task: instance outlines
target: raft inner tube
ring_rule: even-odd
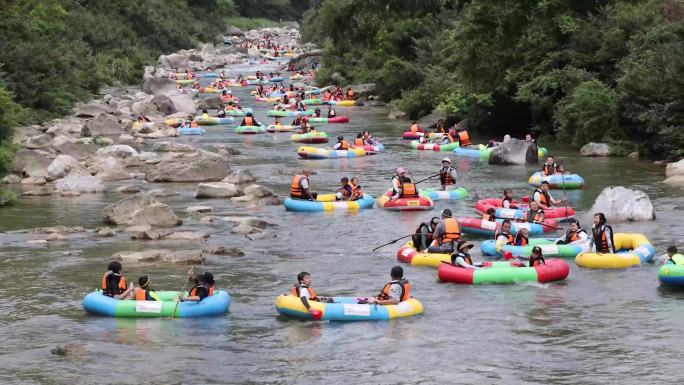
[[[575,263],[581,267],[595,269],[619,269],[637,266],[643,263],[650,262],[655,256],[655,249],[647,238],[643,234],[627,233],[615,233],[613,237],[615,249],[618,253],[603,253],[587,252],[579,254],[575,259]]]
[[[480,247],[482,254],[486,256],[503,256],[504,252],[509,252],[514,256],[523,256],[528,257],[531,253],[533,247],[538,246],[541,248],[543,257],[575,258],[580,253],[588,250],[589,243],[585,242],[576,244],[555,244],[556,238],[529,238],[529,244],[525,246],[517,246],[503,245],[497,252],[495,240],[488,240],[481,242]]]
[[[480,218],[466,217],[462,217],[457,219],[462,233],[493,237],[497,231],[501,230],[502,219],[497,219],[496,222],[484,221]],[[511,230],[511,234],[514,235],[522,228],[527,228],[530,236],[539,235],[545,232],[550,232],[555,231],[557,224],[554,220],[549,219],[545,219],[542,224],[525,222],[512,222]]]
[[[447,144],[425,143],[421,143],[418,141],[412,141],[408,143],[412,149],[423,151],[436,151],[434,152],[442,151],[440,152],[452,151],[459,146],[459,142],[445,143]]]
[[[451,262],[451,254],[445,253],[436,253],[418,252],[411,241],[401,247],[397,252],[397,261],[405,263],[415,266],[423,266],[438,267],[443,262]]]
[[[306,146],[302,146],[297,150],[297,154],[304,159],[326,159],[349,158],[361,157],[366,155],[366,152],[363,148],[344,150],[323,149],[319,148]]]
[[[508,209],[501,207],[501,199],[491,198],[478,200],[475,205],[475,209],[479,214],[484,214],[491,208],[495,208],[495,215],[497,218],[514,219],[526,219],[530,204],[522,202],[514,201],[510,204],[515,208],[510,208]],[[575,212],[573,208],[569,207],[552,207],[544,210],[544,217],[547,219],[552,219],[564,221],[574,218]]]
[[[368,301],[369,297],[332,297],[332,303],[328,303],[313,301],[308,302],[313,309],[318,310],[322,313],[320,321],[353,321],[386,320],[408,317],[418,315],[423,313],[423,306],[417,299],[411,298],[396,305],[359,304],[358,301]],[[301,299],[291,295],[283,294],[276,298],[275,307],[280,314],[290,317],[302,319],[311,320],[313,315],[303,305]]]
[[[311,123],[328,124],[349,123],[350,120],[348,116],[339,116],[331,118],[320,117],[316,118],[308,116],[304,118],[307,122]]]
[[[265,128],[262,126],[237,126],[234,131],[238,134],[249,135],[258,134],[262,134],[266,132]]]
[[[318,144],[322,143],[326,143],[329,141],[328,134],[322,131],[315,131],[312,132],[301,134],[296,133],[291,135],[290,139],[292,142],[303,143]]]
[[[457,188],[443,190],[436,188],[427,188],[419,190],[419,195],[427,197],[434,201],[443,200],[456,200],[464,198],[467,194],[467,190],[461,186]]]
[[[564,174],[544,176],[542,172],[541,171],[533,173],[529,178],[528,183],[533,186],[538,187],[545,181],[548,182],[551,189],[579,189],[583,187],[585,183],[583,178],[577,174]]]
[[[406,198],[390,199],[393,195],[391,188],[377,200],[377,202],[379,207],[389,210],[402,211],[419,211],[430,210],[434,208],[434,202],[429,198],[423,196],[419,196],[416,198]]]
[[[666,263],[659,269],[658,276],[660,282],[666,285],[684,287],[684,265],[676,265],[672,263]]]
[[[484,268],[474,269],[469,269],[456,266],[449,263],[442,263],[438,268],[438,276],[441,282],[450,282],[460,284],[470,284],[474,285],[483,284],[513,284],[525,282],[533,282],[544,283],[562,280],[568,276],[569,272],[569,266],[563,259],[546,259],[544,265],[533,267],[528,267],[528,262],[516,261],[507,261],[485,262]]]
[[[304,212],[319,212],[323,211],[327,212],[336,211],[357,211],[363,209],[369,209],[373,207],[375,199],[369,194],[363,194],[363,198],[352,201],[338,201],[336,198],[336,194],[319,194],[316,200],[314,201],[290,198],[285,198],[284,205],[287,211]]]
[[[214,294],[199,301],[193,301],[175,302],[180,292],[168,291],[156,291],[162,301],[149,301],[121,300],[106,296],[101,291],[97,290],[86,295],[83,301],[83,308],[90,313],[105,316],[135,318],[176,317],[180,318],[210,316],[219,316],[228,311],[231,302],[231,298],[226,291],[215,291]]]

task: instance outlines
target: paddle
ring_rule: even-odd
[[[413,183],[416,184],[417,184],[428,180],[441,175],[441,174],[438,173],[438,174],[433,175],[419,181]]]
[[[180,302],[180,295],[182,295],[187,284],[189,280],[189,276],[191,276],[193,272],[194,266],[190,266],[192,267],[188,270],[188,276],[185,281],[185,282],[180,291],[179,294],[178,300],[177,300],[172,313],[171,320],[173,320],[179,304]]]
[[[557,230],[563,230],[565,229],[549,225],[542,222],[543,223],[539,223],[532,221],[527,220],[527,221],[524,222],[529,223],[538,224],[542,226],[543,226]]]
[[[565,216],[567,219],[568,209],[568,203],[566,193],[566,188],[564,178],[564,172],[560,175],[562,176],[563,194],[563,199],[565,203]]]
[[[432,235],[432,233],[414,233],[409,235],[408,235],[394,240],[385,244],[384,244],[373,249],[370,251],[375,251],[378,249],[391,244],[395,243],[400,240],[410,237],[411,237],[414,235]]]

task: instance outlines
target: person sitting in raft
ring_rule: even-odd
[[[407,173],[406,169],[401,167],[397,168],[396,172],[392,179],[392,183],[393,195],[390,199],[392,200],[402,198],[414,198],[418,197],[415,185],[410,177],[406,175]]]
[[[615,249],[613,237],[613,231],[611,227],[607,225],[607,219],[603,213],[596,213],[593,218],[594,222],[594,226],[592,228],[592,238],[590,244],[590,249],[598,253],[615,253]]]
[[[147,123],[152,121],[143,114],[142,114],[138,116],[137,121],[139,123]]]
[[[370,145],[375,145],[380,142],[375,140],[369,132],[368,130],[364,130],[362,134],[365,144]]]
[[[303,119],[300,125],[300,133],[305,134],[305,133],[314,132],[316,131],[315,127],[309,125],[309,123],[304,120]]]
[[[220,104],[217,108],[217,112],[216,116],[219,118],[225,118],[227,114],[225,108],[221,105]]]
[[[581,228],[579,221],[573,218],[570,222],[570,229],[568,229],[566,233],[555,241],[556,244],[579,244],[587,242],[589,238],[587,232]]]
[[[561,204],[567,200],[566,196],[560,200],[555,199],[548,193],[550,186],[548,181],[542,181],[540,187],[535,190],[533,196],[533,201],[537,203],[542,209],[547,209]]]
[[[451,255],[451,261],[454,266],[470,269],[477,269],[482,267],[485,263],[473,263],[472,257],[470,256],[469,251],[474,245],[465,241],[460,241],[457,246],[457,252]]]
[[[434,217],[428,222],[422,222],[418,227],[412,237],[412,242],[416,250],[420,252],[427,250],[430,245],[433,241],[433,234],[436,227],[441,221],[439,217]]]
[[[350,149],[350,145],[349,144],[346,140],[344,140],[343,136],[338,136],[338,142],[334,145],[333,150],[348,150]]]
[[[429,142],[429,138],[425,135],[418,137],[418,142],[422,144],[425,144]]]
[[[434,132],[439,133],[446,133],[446,128],[445,123],[443,119],[438,119],[438,121],[434,124],[428,127],[435,130]]]
[[[193,83],[192,89],[195,90],[200,90],[201,86],[200,88],[200,83],[196,81],[196,82]]]
[[[531,253],[528,259],[528,267],[534,267],[538,266],[545,265],[545,259],[544,259],[541,247],[537,246],[534,246],[531,251]]]
[[[365,145],[366,144],[364,140],[363,133],[358,133],[354,141],[354,147],[357,148],[363,148]]]
[[[213,294],[215,282],[211,273],[206,272],[193,279],[195,286],[189,290],[187,297],[182,292],[179,296],[180,302],[187,301],[200,301],[205,298]]]
[[[354,93],[351,88],[348,88],[346,92],[346,100],[354,100]]]
[[[467,131],[464,126],[463,122],[459,122],[457,126],[457,132],[459,144],[461,148],[467,147],[472,145],[472,143],[469,137],[469,135]]]
[[[515,246],[527,246],[529,243],[529,230],[526,228],[522,228],[516,234],[514,242]]]
[[[396,305],[409,299],[411,286],[408,280],[404,279],[402,266],[394,266],[391,270],[390,274],[391,280],[389,283],[385,284],[383,288],[378,296],[370,299],[370,304],[389,305]]]
[[[441,140],[441,144],[446,144],[453,143],[456,141],[453,134],[453,131],[449,130],[446,134],[442,136]]]
[[[223,80],[226,79],[226,74],[225,70],[221,70],[221,72],[219,74],[219,78]]]
[[[442,159],[442,165],[439,171],[439,176],[442,190],[446,190],[446,187],[455,184],[455,181],[458,175],[457,170],[451,166],[450,158],[446,157]]]
[[[201,116],[203,120],[209,119],[210,115],[209,117],[208,111],[207,109],[203,109],[202,112],[202,116]]]
[[[349,183],[350,187],[352,188],[352,192],[351,196],[349,200],[353,201],[364,198],[363,197],[363,193],[357,177],[352,177]]]
[[[197,128],[198,126],[197,122],[195,121],[193,116],[192,115],[188,115],[181,125],[182,127]]]
[[[182,84],[178,84],[177,87],[177,92],[180,94],[185,94],[186,92],[186,91],[183,85]]]
[[[515,246],[515,239],[511,233],[511,227],[512,225],[510,219],[505,219],[502,223],[500,230],[496,232],[494,237],[496,246],[496,252],[500,251],[501,247],[508,245]]]
[[[252,113],[250,112],[251,113],[247,113],[245,117],[242,121],[240,125],[241,126],[261,126],[262,124],[255,120]]]
[[[511,189],[505,189],[503,193],[503,196],[501,201],[501,205],[503,208],[510,209],[517,209],[517,208],[513,203],[514,198],[513,195],[513,190]]]
[[[336,196],[336,200],[344,200],[342,201],[350,200],[353,190],[349,183],[349,179],[346,177],[342,177],[341,180],[341,186],[337,191]]]
[[[669,246],[666,251],[667,253],[667,258],[668,256],[666,263],[668,263],[678,265],[684,265],[684,255],[678,252],[677,248],[674,246]]]
[[[138,301],[161,301],[161,300],[154,290],[151,287],[151,281],[147,275],[142,275],[144,276],[139,277],[138,282],[139,287],[135,289],[135,293],[134,298]]]
[[[560,174],[564,173],[561,167],[555,163],[555,158],[552,156],[548,156],[541,170],[544,176],[548,176],[553,175]]]
[[[420,127],[419,126],[417,121],[413,121],[410,127],[410,132],[416,133],[420,132],[424,132],[422,128]]]
[[[531,223],[535,223],[539,224],[544,221],[544,213],[542,209],[541,209],[536,201],[529,202],[529,210],[526,211],[526,215],[523,221]]]
[[[303,169],[301,174],[296,174],[293,178],[290,189],[290,198],[296,199],[307,200],[312,201],[316,199],[317,195],[316,193],[311,193],[310,190],[309,179],[311,172],[307,169]]]
[[[273,125],[277,126],[281,126],[282,124],[281,119],[280,117],[276,117],[275,116]]]
[[[313,118],[321,118],[321,110],[320,108],[316,108],[311,116]]]
[[[296,116],[292,123],[293,126],[301,126],[304,121],[304,120],[301,113],[299,111],[296,115]]]
[[[433,235],[433,242],[428,248],[428,253],[452,253],[456,250],[454,244],[461,239],[460,227],[456,219],[452,217],[452,212],[448,209],[444,209],[442,212],[442,220],[435,228]]]
[[[330,118],[334,118],[338,115],[336,115],[336,111],[333,107],[329,106],[328,109],[327,117]]]
[[[125,277],[122,274],[122,264],[116,261],[112,261],[108,266],[108,271],[103,275],[101,285],[102,293],[107,296],[117,299],[123,300],[132,298],[134,287],[133,283],[127,284]]]
[[[495,217],[496,209],[492,208],[489,208],[483,216],[482,219],[483,222],[495,222],[496,220],[496,215]]]
[[[311,287],[312,281],[311,275],[307,272],[300,272],[297,276],[298,283],[294,284],[291,290],[291,295],[292,295],[301,299],[302,303],[309,312],[313,313],[314,309],[310,306],[309,301],[324,302],[332,302],[332,299],[326,298],[319,298],[316,293],[314,289]]]

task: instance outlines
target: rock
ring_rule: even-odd
[[[239,28],[234,26],[228,26],[225,33],[224,34],[228,36],[236,36],[240,37],[245,36],[244,32]]]
[[[196,192],[195,197],[199,199],[208,198],[224,198],[235,197],[239,196],[243,194],[237,185],[231,183],[223,182],[219,182],[215,183],[203,183],[199,184]]]
[[[594,213],[600,212],[604,213],[609,223],[613,223],[629,221],[643,221],[655,219],[655,214],[652,203],[646,193],[640,190],[634,190],[619,186],[617,187],[607,187],[600,193],[589,212]]]
[[[117,143],[120,145],[127,145],[137,150],[138,145],[135,140],[135,139],[132,135],[128,134],[122,134],[117,138]]]
[[[311,51],[303,53],[292,58],[290,60],[289,64],[293,64],[296,71],[298,71],[311,69],[313,63],[321,63],[322,50],[311,50]]]
[[[117,136],[123,133],[123,128],[116,118],[110,115],[102,115],[98,117],[87,121],[83,127],[81,132],[81,136],[88,137],[112,136],[116,135]]]
[[[603,157],[608,156],[610,151],[608,144],[604,143],[595,143],[591,142],[581,147],[580,152],[582,156],[586,156],[590,157],[599,156]]]
[[[42,186],[42,187],[35,189],[30,190],[23,193],[21,194],[24,196],[47,196],[52,194],[52,188],[51,188],[47,186]]]
[[[139,187],[138,186],[130,185],[124,185],[126,186],[121,186],[116,189],[117,192],[120,193],[126,193],[128,194],[133,193],[137,193],[141,191]]]
[[[424,127],[424,128],[437,123],[440,119],[446,122],[446,118],[444,114],[434,109],[431,113],[419,119],[418,122],[420,126]]]
[[[47,183],[46,179],[43,177],[30,177],[23,179],[20,184],[33,185],[43,185]]]
[[[42,234],[51,234],[55,233],[66,234],[72,234],[81,233],[85,232],[85,228],[78,226],[70,227],[59,225],[55,226],[43,227],[36,228],[32,230],[33,233]]]
[[[63,346],[59,345],[49,351],[52,355],[62,356],[84,355],[87,352],[83,346],[73,344],[69,344]]]
[[[48,167],[47,172],[47,180],[54,180],[59,179],[71,174],[89,175],[89,172],[79,161],[72,157],[67,155],[58,155]]]
[[[47,168],[52,162],[52,160],[49,153],[39,150],[19,149],[16,153],[13,165],[13,172],[25,177],[43,177],[47,176]]]
[[[131,236],[130,236],[132,240],[159,240],[163,239],[174,232],[168,229],[150,229],[148,230],[135,232],[131,232]]]
[[[240,155],[241,153],[240,151],[226,144],[219,144],[215,145],[211,145],[206,148],[210,151],[215,152],[221,155]]]
[[[102,237],[112,237],[116,236],[117,232],[116,229],[109,227],[101,227],[96,229],[96,232],[97,236]]]
[[[64,178],[57,180],[55,184],[56,191],[62,193],[89,193],[104,192],[105,188],[102,179],[89,175],[84,175],[70,174]]]
[[[684,159],[666,165],[666,178],[664,182],[669,184],[676,185],[684,186]]]
[[[146,169],[146,174],[145,179],[149,182],[192,182],[219,181],[226,177],[230,171],[226,159],[217,154],[204,151],[200,151],[196,156],[185,158],[175,159],[171,161],[163,161]]]
[[[151,102],[157,109],[159,111],[164,115],[169,115],[178,112],[173,102],[167,95],[160,94],[154,96],[151,100]]]
[[[52,136],[45,134],[41,134],[41,135],[30,137],[25,140],[22,144],[24,148],[31,149],[47,149],[52,147]]]
[[[213,246],[208,246],[203,249],[204,254],[218,255],[229,256],[242,256],[245,254],[240,249],[236,247],[217,246],[211,245]]]
[[[176,91],[177,85],[175,81],[167,78],[148,78],[143,81],[143,83],[141,87],[143,92],[154,95],[165,94],[169,94]]]
[[[76,197],[81,195],[81,193],[76,191],[74,191],[64,190],[60,192],[60,196],[65,197]]]
[[[345,84],[347,83],[347,79],[342,76],[340,72],[335,72],[331,75],[331,79],[334,84]]]
[[[231,233],[232,233],[240,235],[247,235],[256,233],[261,232],[261,230],[257,228],[246,223],[241,223],[231,229]]]
[[[392,106],[389,111],[388,116],[389,119],[400,120],[405,120],[408,115],[406,112],[402,111],[397,107],[396,106]]]
[[[372,95],[376,87],[375,83],[363,83],[365,84],[353,85],[349,86],[354,94],[354,99],[365,99],[369,96]]]
[[[176,191],[177,190],[170,189],[156,189],[148,191],[148,195],[155,197],[163,197],[176,196],[180,194]]]
[[[130,166],[134,166],[139,164],[139,153],[135,149],[130,146],[126,145],[113,145],[101,148],[96,152],[96,156],[103,157],[107,157],[111,156],[123,161],[125,165]]]
[[[256,179],[249,169],[241,169],[236,171],[231,172],[227,177],[222,180],[222,182],[237,184],[245,184],[252,183],[256,181]]]
[[[189,95],[185,94],[186,95],[174,95],[170,97],[170,99],[176,111],[181,112],[188,114],[192,114],[196,112],[195,104],[193,100]]]
[[[138,194],[129,198],[124,199],[112,204],[106,206],[103,210],[103,222],[108,224],[132,226],[136,225],[145,224],[155,227],[167,227],[176,226],[182,224],[182,220],[178,218],[171,208],[167,205],[147,195]]]
[[[173,53],[168,55],[162,55],[158,58],[162,68],[169,69],[184,70],[189,67],[189,61],[190,61],[188,56],[177,53]]]
[[[273,190],[264,186],[255,184],[249,186],[244,189],[244,194],[245,195],[233,198],[232,200],[242,202],[250,202],[255,201],[262,198],[271,197],[275,196]]]
[[[269,196],[271,197],[267,197],[255,200],[254,201],[250,203],[249,208],[258,208],[264,206],[279,206],[283,204],[284,200],[282,197],[274,196]]]
[[[637,151],[633,152],[632,152],[627,155],[627,158],[633,160],[639,160],[639,152]]]
[[[95,156],[88,159],[87,163],[86,163],[91,174],[95,174],[99,178],[106,181],[121,180],[130,179],[130,174],[123,167],[120,161],[116,158],[112,156],[101,157],[99,156]]]
[[[79,144],[70,141],[66,141],[55,145],[55,149],[59,154],[66,155],[70,156],[80,161],[85,160],[90,156],[97,150],[97,146],[92,144]]]
[[[195,265],[205,263],[205,258],[201,250],[178,250],[174,251],[165,249],[157,249],[159,250],[132,251],[116,252],[110,259],[123,262],[124,265],[141,263],[144,264],[161,264],[184,265]]]
[[[145,224],[141,225],[138,225],[130,226],[124,229],[124,231],[129,233],[144,232],[149,231],[153,228],[149,225]]]
[[[99,116],[102,114],[109,114],[113,111],[109,105],[97,102],[92,102],[87,104],[78,106],[74,108],[74,116],[84,118],[94,118]]]
[[[62,241],[66,240],[66,236],[65,238],[62,234],[56,233],[52,233],[54,234],[50,234],[47,238],[47,241]]]
[[[192,152],[196,150],[195,148],[189,145],[175,142],[157,142],[153,144],[152,149],[155,152]],[[157,154],[151,153],[155,156]]]
[[[194,107],[198,110],[207,109],[215,109],[219,106],[223,104],[221,98],[220,94],[213,94],[207,97],[202,97],[197,100]]]
[[[28,138],[40,135],[44,133],[40,130],[40,126],[34,125],[28,126],[22,126],[14,128],[13,142],[18,144],[28,140]]]
[[[113,139],[105,137],[99,137],[95,139],[94,143],[99,146],[104,147],[109,146],[114,144],[114,143]]]
[[[17,176],[13,174],[10,174],[4,177],[5,178],[0,179],[0,184],[18,184],[22,182],[22,179]]]
[[[191,206],[184,210],[188,213],[205,213],[210,212],[214,209],[213,208],[209,206]]]
[[[489,160],[489,164],[504,165],[513,165],[538,164],[538,148],[535,144],[516,139],[510,139],[510,140],[494,148],[491,153]]]
[[[130,107],[130,114],[126,114],[125,107],[118,110],[122,112],[122,116],[128,115],[132,115],[136,116],[141,115],[150,115],[157,114],[160,110],[156,105],[150,102],[150,100],[145,99],[134,102]],[[166,96],[160,95],[164,97]]]
[[[174,232],[163,239],[170,240],[178,240],[195,242],[199,241],[203,241],[210,237],[210,234],[204,232],[194,231],[180,231],[178,232]]]

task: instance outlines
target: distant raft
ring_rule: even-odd
[[[542,172],[540,171],[532,174],[528,180],[528,184],[538,187],[544,181],[548,182],[551,189],[578,189],[583,188],[585,183],[583,178],[576,174],[564,174],[544,176]]]
[[[290,139],[292,142],[314,144],[327,143],[329,140],[328,134],[326,132],[318,131],[307,132],[309,133],[300,134],[296,133],[291,135]]]
[[[383,144],[379,142],[376,142],[376,143],[372,145],[368,144],[364,145],[363,149],[365,150],[367,155],[371,155],[378,154],[384,152],[385,148]]]
[[[325,100],[324,98],[323,102],[324,104],[331,105],[346,107],[355,106],[357,101],[353,100]]]
[[[228,311],[231,301],[229,294],[225,291],[217,291],[212,295],[200,301],[193,301],[175,302],[180,292],[168,291],[156,291],[162,301],[149,301],[121,300],[106,296],[101,291],[97,290],[86,295],[83,301],[83,308],[90,313],[105,316],[115,317],[136,318],[172,317],[181,318],[212,316],[220,316]]]
[[[419,190],[419,195],[427,197],[434,201],[443,200],[456,200],[464,198],[467,194],[467,190],[462,187],[444,190],[436,188],[427,188]]]
[[[438,267],[443,262],[451,262],[451,254],[447,253],[430,253],[417,251],[412,242],[408,242],[397,251],[397,261],[405,263],[415,266],[421,266]]]
[[[618,253],[603,253],[587,252],[579,254],[575,259],[575,263],[581,267],[593,269],[618,269],[638,266],[644,263],[652,261],[655,255],[655,250],[651,243],[643,234],[615,233],[613,237],[615,249]]]
[[[323,211],[327,212],[336,211],[357,211],[363,209],[369,209],[373,207],[374,203],[374,198],[369,194],[364,194],[362,198],[354,201],[336,201],[336,194],[318,194],[316,201],[311,201],[299,199],[285,198],[284,205],[287,211],[304,212],[319,212]]]
[[[257,134],[262,134],[266,132],[265,128],[262,126],[237,126],[234,131],[238,134],[246,135]]]
[[[387,210],[404,211],[422,211],[434,209],[434,203],[429,197],[419,196],[416,198],[406,198],[390,199],[393,194],[391,189],[380,197],[377,201],[379,207]]]
[[[387,320],[408,317],[418,315],[423,313],[423,306],[417,299],[411,298],[396,305],[357,304],[360,301],[367,301],[368,297],[332,297],[333,303],[327,303],[315,301],[308,301],[309,305],[314,309],[322,312],[321,321],[358,321]],[[275,306],[278,313],[290,317],[308,320],[312,320],[312,315],[304,306],[300,298],[286,294],[278,296],[275,302]]]
[[[313,124],[330,124],[345,123],[349,123],[350,120],[348,116],[338,116],[336,117],[329,118],[323,117],[317,117],[319,118],[311,117],[305,117],[305,121],[306,121]]]
[[[294,117],[300,114],[303,116],[307,116],[312,115],[315,111],[311,109],[303,111],[289,110],[269,110],[267,114],[267,116],[272,117]]]
[[[442,138],[444,134],[442,133],[428,132],[430,133],[421,132],[417,132],[407,131],[402,134],[402,138],[406,140],[415,140],[419,139],[424,136],[426,136],[429,138]]]
[[[281,124],[277,125],[271,124],[266,127],[266,131],[270,133],[292,132],[295,130],[299,129],[299,126],[287,125],[283,125]]]
[[[459,146],[459,142],[445,143],[447,144],[425,143],[420,143],[418,140],[409,142],[410,147],[417,150],[424,151],[433,151],[437,152],[442,151],[440,152],[452,151]]]
[[[206,131],[206,130],[200,127],[192,127],[186,126],[188,127],[181,127],[179,130],[180,135],[203,135]]]
[[[493,148],[489,148],[481,144],[474,148],[467,148],[469,147],[464,148],[458,147],[453,150],[452,153],[458,156],[471,157],[473,158],[488,159],[491,154]]]
[[[513,284],[527,282],[531,282],[546,283],[565,279],[569,273],[569,266],[563,259],[546,259],[546,264],[534,267],[528,267],[528,262],[514,261],[505,261],[485,262],[484,268],[474,269],[469,269],[456,266],[449,263],[442,263],[438,269],[438,277],[440,281],[461,284],[469,284],[473,285],[484,284]]]
[[[502,200],[495,198],[485,198],[476,202],[475,209],[479,214],[484,214],[491,208],[495,208],[495,215],[497,218],[510,219],[526,219],[529,211],[529,207],[528,203],[514,201],[510,204],[515,208],[508,208],[508,209],[501,207]],[[552,207],[543,210],[545,219],[552,219],[562,221],[569,220],[575,217],[575,212],[573,208],[565,206],[559,207]]]
[[[345,150],[341,150],[325,149],[313,147],[303,146],[298,149],[297,153],[301,158],[306,159],[328,159],[351,158],[366,156],[366,151],[362,148]]]
[[[462,233],[493,237],[497,231],[501,229],[502,220],[498,218],[496,222],[484,221],[479,218],[467,217],[463,217],[457,219]],[[557,225],[555,221],[549,219],[545,219],[542,224],[525,222],[512,222],[511,230],[511,234],[515,235],[521,228],[527,228],[530,236],[539,235],[545,232],[550,232],[555,230]]]
[[[503,256],[504,252],[509,252],[514,256],[523,256],[527,257],[531,255],[532,248],[536,246],[540,247],[545,258],[549,257],[574,258],[580,253],[588,250],[588,242],[573,244],[555,244],[556,238],[529,238],[529,244],[525,246],[517,246],[503,245],[499,251],[496,250],[496,245],[494,240],[483,241],[480,245],[480,249],[483,255],[488,256]]]

